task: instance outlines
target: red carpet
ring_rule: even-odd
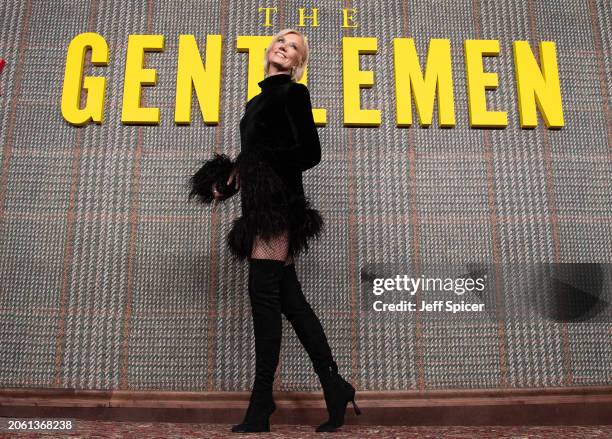
[[[413,427],[391,426],[362,426],[348,425],[335,433],[314,433],[314,426],[273,425],[271,433],[247,434],[230,433],[230,425],[222,424],[147,423],[87,421],[76,420],[76,428],[71,432],[11,432],[9,437],[22,438],[37,438],[42,437],[65,438],[152,438],[169,439],[247,437],[289,438],[294,439],[321,437],[347,438],[440,439],[531,439],[552,438],[557,439],[612,438],[612,426],[564,426],[512,427],[502,426],[468,427]]]

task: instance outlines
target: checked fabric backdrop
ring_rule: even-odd
[[[246,101],[247,55],[235,49],[238,35],[271,35],[284,28],[297,26],[298,7],[319,7],[319,28],[305,28],[311,48],[308,78],[314,108],[327,108],[327,126],[318,128],[323,150],[322,163],[304,174],[305,191],[326,219],[326,233],[296,265],[306,295],[321,319],[342,372],[361,390],[422,390],[442,388],[499,388],[602,385],[612,382],[611,319],[579,323],[555,323],[537,313],[465,313],[440,319],[418,314],[365,312],[360,305],[361,270],[370,264],[389,263],[405,266],[476,261],[509,264],[548,262],[612,262],[612,57],[612,3],[606,0],[338,1],[135,1],[117,0],[65,1],[3,0],[0,4],[0,57],[7,62],[0,80],[0,387],[222,391],[251,389],[254,367],[252,324],[246,288],[247,265],[233,261],[224,241],[232,219],[240,214],[239,196],[216,209],[187,202],[186,181],[215,150],[235,157],[239,151],[239,123]],[[395,115],[392,38],[413,37],[423,66],[429,38],[451,39],[457,126],[440,130],[435,112],[431,128],[396,128]],[[194,34],[203,55],[207,33],[223,35],[221,124],[206,127],[194,102],[192,126],[174,125],[174,91],[179,34]],[[565,124],[562,130],[546,130],[540,117],[535,131],[519,128],[511,42],[526,39],[536,53],[539,40],[556,42]],[[86,66],[86,74],[107,76],[104,124],[75,128],[64,121],[59,110],[67,46],[74,35],[88,31],[100,33],[110,45],[109,67]],[[160,126],[124,126],[119,122],[128,34],[164,34],[165,52],[146,54],[146,66],[158,69],[157,87],[144,87],[144,105],[161,108]],[[499,39],[500,56],[485,59],[485,69],[499,73],[499,89],[487,94],[489,108],[508,111],[508,127],[501,130],[469,129],[462,41],[468,39]],[[376,87],[361,90],[362,108],[380,108],[383,122],[379,128],[349,128],[342,126],[342,36],[378,37],[378,54],[361,56],[361,70],[374,70]],[[278,390],[320,390],[316,375],[291,326],[283,319],[284,341],[276,383]],[[341,29],[341,6],[354,7],[359,28]],[[262,27],[259,5],[279,8],[273,27]],[[507,305],[519,300],[520,284],[508,284],[500,297]]]

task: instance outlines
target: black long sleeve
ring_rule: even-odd
[[[312,106],[309,91],[307,87],[300,83],[292,83],[288,90],[286,107],[287,115],[293,130],[295,140],[295,144],[289,147],[277,148],[272,149],[264,146],[260,147],[267,160],[275,167],[288,167],[300,169],[302,171],[308,170],[318,164],[321,160],[321,148],[320,141],[312,113]]]

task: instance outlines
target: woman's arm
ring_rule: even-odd
[[[304,171],[313,167],[321,161],[321,147],[319,138],[313,116],[310,95],[308,88],[300,83],[295,83],[290,85],[288,92],[286,108],[292,129],[296,140],[295,144],[289,147],[274,149],[263,147],[261,149],[268,160],[273,166],[284,167],[293,167]]]

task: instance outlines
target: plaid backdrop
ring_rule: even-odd
[[[311,48],[308,78],[314,107],[327,109],[327,126],[319,128],[323,152],[322,164],[304,174],[305,190],[326,220],[326,233],[296,265],[306,295],[321,319],[342,373],[362,390],[602,385],[612,382],[611,320],[583,323],[557,323],[535,312],[463,314],[440,319],[418,314],[365,312],[360,305],[361,269],[376,262],[423,268],[431,263],[612,262],[611,2],[604,0],[347,1],[343,5],[356,8],[357,29],[341,29],[341,2],[330,0],[244,2],[235,0],[149,1],[104,0],[72,1],[3,0],[0,4],[0,57],[8,62],[0,76],[0,386],[7,387],[53,387],[93,389],[249,390],[254,376],[254,346],[246,283],[247,265],[233,262],[224,241],[232,219],[241,212],[237,196],[215,211],[186,201],[186,180],[214,150],[235,157],[239,151],[239,123],[246,100],[247,54],[236,52],[237,35],[272,35],[285,27],[297,27],[298,7],[319,7],[319,28],[305,28]],[[451,39],[457,126],[440,130],[436,114],[431,128],[396,129],[392,38],[413,37],[423,64],[430,38]],[[192,126],[176,126],[173,121],[177,46],[179,34],[194,34],[203,54],[207,34],[223,35],[221,122],[217,127],[202,124],[196,104]],[[565,121],[563,130],[546,130],[540,117],[538,129],[525,131],[518,125],[512,51],[514,40],[528,40],[534,51],[543,39],[556,43]],[[86,67],[86,73],[108,77],[104,124],[76,128],[62,120],[60,102],[66,53],[71,38],[87,30],[101,34],[110,45],[109,67]],[[164,34],[165,52],[147,54],[147,66],[158,69],[158,86],[144,88],[145,104],[162,108],[160,126],[123,126],[119,120],[128,34]],[[508,111],[508,127],[501,130],[469,129],[463,47],[465,39],[499,39],[500,56],[485,59],[485,69],[499,73],[499,89],[488,93],[489,108]],[[361,69],[375,71],[376,87],[362,91],[362,108],[380,108],[383,122],[379,128],[342,127],[342,36],[378,37],[378,54],[361,56]],[[283,320],[284,339],[276,388],[284,390],[318,390],[319,385],[309,360],[288,322]],[[516,283],[507,283],[497,298],[508,305],[521,300]],[[273,27],[263,27],[258,6],[278,7]]]

